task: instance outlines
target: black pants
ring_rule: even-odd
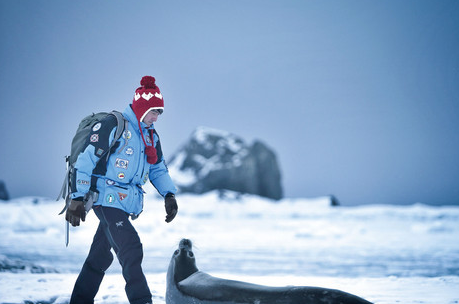
[[[111,250],[113,248],[121,265],[124,278],[126,282],[125,289],[128,299],[131,304],[139,304],[152,303],[152,296],[149,289],[141,267],[141,263],[143,258],[143,251],[140,239],[135,229],[129,221],[128,214],[119,209],[115,208],[97,206],[93,209],[100,221],[98,228],[93,240],[89,253],[75,284],[71,297],[70,304],[80,304],[93,303],[106,270],[108,269],[114,259]]]

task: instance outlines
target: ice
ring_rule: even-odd
[[[436,207],[419,204],[407,206],[376,205],[331,207],[329,196],[310,199],[287,199],[273,201],[255,196],[216,191],[201,195],[177,195],[179,212],[172,224],[165,223],[164,202],[156,195],[146,195],[143,214],[133,223],[138,231],[144,247],[144,269],[155,298],[155,303],[164,303],[165,275],[170,258],[182,237],[193,240],[197,264],[201,270],[216,276],[274,286],[305,285],[335,288],[356,294],[376,303],[457,303],[459,299],[459,241],[459,207],[450,206]],[[57,215],[64,203],[40,198],[26,197],[0,204],[0,263],[20,266],[16,272],[0,271],[0,303],[22,303],[26,301],[48,303],[67,303],[74,283],[88,250],[98,223],[96,216],[91,212],[81,227],[71,228],[69,248],[64,245],[64,218]],[[105,277],[95,303],[127,303],[120,267],[115,261]],[[152,187],[146,189],[148,193],[156,192]],[[37,269],[38,273],[31,273],[31,269]]]

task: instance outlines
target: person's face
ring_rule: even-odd
[[[143,122],[149,127],[155,122],[156,122],[158,117],[160,114],[158,110],[150,110],[145,116],[143,120],[141,121]]]

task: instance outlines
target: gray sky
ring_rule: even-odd
[[[57,197],[65,171],[63,156],[69,153],[70,142],[79,120],[90,112],[122,110],[129,104],[142,75],[155,76],[165,99],[165,111],[156,125],[161,136],[165,157],[170,156],[185,142],[195,128],[201,125],[233,132],[249,141],[260,139],[276,151],[282,168],[284,190],[287,197],[312,197],[333,194],[344,204],[382,203],[407,204],[418,202],[433,204],[459,204],[459,0],[322,1],[222,0],[218,1],[112,1],[2,0],[0,4],[0,126],[3,133],[0,156],[0,180],[4,180],[12,197],[33,195]]]

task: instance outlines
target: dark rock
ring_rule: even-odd
[[[339,201],[334,195],[330,195],[330,202],[331,206],[339,206],[341,205]]]
[[[0,256],[0,272],[23,273],[58,273],[58,271],[52,268],[39,266],[29,262],[17,259],[10,259],[4,256]]]
[[[2,181],[0,181],[0,200],[9,200],[9,195],[7,191],[5,183]]]
[[[242,193],[254,194],[278,200],[282,198],[283,194],[280,170],[275,153],[260,141],[255,141],[252,145],[248,145],[239,137],[228,132],[201,127],[196,129],[187,143],[172,156],[169,166],[171,176],[181,192],[187,192],[200,194],[213,190],[230,190]]]

